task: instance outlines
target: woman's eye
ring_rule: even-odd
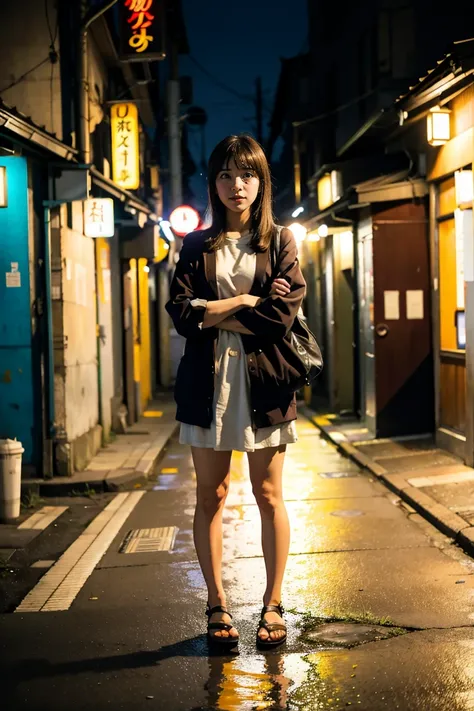
[[[227,173],[223,173],[220,175],[220,179],[228,178],[229,176],[229,174]]]
[[[244,178],[246,179],[250,179],[254,177],[254,174],[251,172],[247,172],[244,174]]]

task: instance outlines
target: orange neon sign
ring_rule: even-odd
[[[164,59],[166,55],[165,48],[165,22],[166,16],[165,9],[165,0],[121,0],[119,7],[120,45],[120,57],[122,61],[151,61]]]

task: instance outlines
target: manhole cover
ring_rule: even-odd
[[[346,478],[354,477],[359,476],[358,472],[348,471],[350,472],[323,472],[318,474],[323,478],[333,479]]]
[[[139,553],[163,551],[171,552],[179,529],[176,527],[160,527],[162,528],[139,529],[131,530],[126,536],[120,548],[120,553]]]
[[[364,515],[364,512],[360,510],[337,510],[330,513],[334,516],[345,517],[356,517]]]
[[[322,645],[326,644],[335,645],[343,647],[350,647],[368,642],[386,639],[400,633],[400,629],[374,625],[368,625],[356,623],[332,623],[322,624],[316,629],[306,633],[305,637],[308,641]]]

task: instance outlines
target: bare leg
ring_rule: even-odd
[[[282,475],[286,446],[275,448],[267,448],[248,453],[250,476],[255,497],[260,510],[262,530],[262,546],[266,569],[267,583],[263,601],[265,605],[275,605],[281,603],[281,588],[289,550],[290,532],[288,517],[282,493]],[[281,622],[281,617],[276,613],[270,612],[264,616],[268,623]],[[284,635],[282,631],[278,630],[270,633],[271,639],[277,639]],[[261,639],[268,639],[268,633],[265,629],[259,632]]]
[[[217,605],[226,606],[226,599],[222,584],[222,513],[230,482],[230,464],[232,451],[217,452],[211,449],[191,447],[197,482],[197,497],[194,521],[194,542],[198,558],[208,591],[208,601],[211,608]],[[224,622],[231,625],[231,619],[226,613],[216,613],[210,618],[210,622]],[[230,632],[217,630],[212,632],[215,636],[229,637],[238,637],[237,631],[233,627]]]

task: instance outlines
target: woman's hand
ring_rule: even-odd
[[[243,294],[240,296],[243,307],[248,307],[252,308],[256,306],[260,300],[260,297],[248,294]]]
[[[291,291],[290,286],[287,281],[283,278],[277,278],[273,281],[270,292],[270,295],[282,296],[286,296]]]

